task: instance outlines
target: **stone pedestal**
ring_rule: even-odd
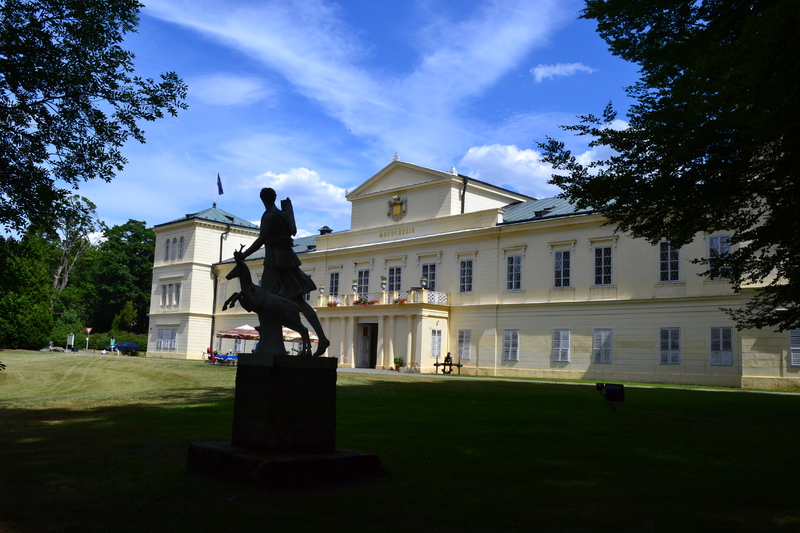
[[[337,358],[288,356],[281,354],[252,353],[240,355],[237,371],[232,442],[191,443],[188,454],[188,469],[192,472],[230,481],[252,484],[264,488],[292,488],[328,485],[374,477],[381,471],[378,455],[349,450],[335,450]]]
[[[237,371],[232,440],[233,445],[250,450],[281,454],[331,452],[335,451],[336,409],[336,376],[337,359],[326,357],[305,357],[254,353],[240,358]]]

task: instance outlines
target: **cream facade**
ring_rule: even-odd
[[[738,331],[721,308],[740,307],[752,293],[748,289],[736,295],[727,280],[697,276],[702,268],[691,260],[727,250],[727,234],[700,234],[690,245],[674,250],[666,241],[655,245],[613,231],[599,214],[577,211],[561,199],[537,200],[464,176],[395,161],[347,195],[352,205],[352,229],[295,240],[302,266],[322,290],[309,296],[332,343],[328,353],[346,367],[392,368],[397,357],[408,367],[431,373],[448,352],[463,365],[462,374],[670,383],[767,388],[800,388],[800,336],[763,330]],[[155,261],[150,347],[158,344],[157,329],[177,329],[175,346],[166,355],[199,359],[212,333],[254,321],[254,316],[237,309],[221,312],[222,293],[212,299],[214,276],[219,290],[228,291],[223,277],[232,267],[232,250],[255,239],[258,228],[244,227],[227,233],[222,255],[226,261],[187,262]],[[191,226],[194,242],[208,241],[207,253],[221,249],[212,245],[221,226],[192,219],[156,226],[160,246]],[[180,313],[161,303],[165,283],[180,276],[181,283],[203,278],[204,289],[192,286],[191,295],[182,288]],[[260,272],[261,260],[254,255],[249,262],[254,275]],[[224,340],[217,348],[229,349]]]

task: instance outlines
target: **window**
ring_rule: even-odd
[[[233,347],[234,352],[239,353],[243,351],[243,340],[241,339],[234,339],[234,349]]]
[[[431,329],[431,358],[441,358],[441,349],[442,331],[439,329]]]
[[[461,359],[469,360],[471,357],[471,330],[458,330],[458,341],[457,356]]]
[[[171,259],[174,260],[176,259],[177,249],[177,238],[174,238],[172,244]]]
[[[713,366],[733,366],[733,332],[731,327],[712,327],[710,330],[710,364]]]
[[[595,258],[594,275],[595,285],[612,285],[612,249],[611,245],[606,247],[598,247],[594,248]]]
[[[660,364],[665,365],[680,365],[680,328],[660,328]]]
[[[511,255],[507,257],[507,279],[506,290],[511,291],[521,290],[522,255]]]
[[[168,238],[165,243],[165,250],[164,261],[169,261],[170,255],[170,248],[171,242]]]
[[[178,259],[183,259],[184,255],[185,245],[185,243],[183,235],[180,239],[179,244]]]
[[[177,348],[177,329],[171,328],[158,328],[156,348],[160,350],[168,350]]]
[[[162,290],[161,301],[161,305],[163,306],[167,305],[167,285],[165,284],[161,286]]]
[[[507,361],[519,361],[519,330],[504,330],[503,359]]]
[[[595,329],[593,339],[593,358],[595,363],[612,363],[612,329]]]
[[[679,269],[680,261],[680,248],[673,248],[669,242],[662,242],[658,244],[660,248],[659,255],[660,275],[659,282],[675,282],[680,280],[680,273]]]
[[[388,274],[388,291],[392,292],[396,292],[401,290],[401,281],[402,267],[390,267]]]
[[[223,339],[220,337],[217,338],[216,348],[217,352],[222,352],[222,345]],[[222,331],[220,330],[216,333],[221,333]]]
[[[181,284],[175,284],[175,293],[174,304],[177,306],[180,302],[180,298]]]
[[[329,276],[329,294],[332,296],[339,296],[339,272],[331,272]]]
[[[218,305],[222,306],[225,301],[226,301],[227,297],[227,281],[220,281],[219,286]]]
[[[791,366],[800,366],[800,328],[796,327],[794,329],[790,329],[790,362]]]
[[[553,354],[553,362],[569,362],[570,354],[570,329],[557,329],[553,331],[553,344],[552,348]]]
[[[709,237],[709,267],[710,279],[728,279],[730,275],[730,267],[727,261],[730,254],[730,236],[719,236]]]
[[[459,293],[468,293],[472,292],[473,274],[473,262],[472,258],[467,260],[461,260],[460,263],[459,286]]]
[[[173,305],[174,301],[174,285],[169,283],[168,288],[168,293],[167,304],[169,305]]]
[[[357,288],[356,292],[360,295],[366,295],[369,291],[369,270],[359,270],[357,280]]]
[[[555,280],[554,284],[556,288],[566,288],[570,287],[570,259],[571,251],[555,251]]]
[[[432,291],[436,291],[436,263],[430,263],[421,265],[422,269],[421,272],[421,276],[427,278],[427,289]]]

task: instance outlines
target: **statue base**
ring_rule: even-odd
[[[267,488],[277,488],[326,485],[377,476],[380,470],[380,462],[377,455],[348,450],[335,450],[337,358],[288,356],[283,354],[252,353],[240,355],[237,371],[232,436],[231,442],[194,443],[189,447],[188,469],[192,472],[227,480],[252,484]]]

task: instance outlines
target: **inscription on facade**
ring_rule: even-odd
[[[379,237],[381,238],[397,236],[408,234],[412,234],[415,233],[415,228],[405,228],[407,229],[396,230],[379,233]]]

